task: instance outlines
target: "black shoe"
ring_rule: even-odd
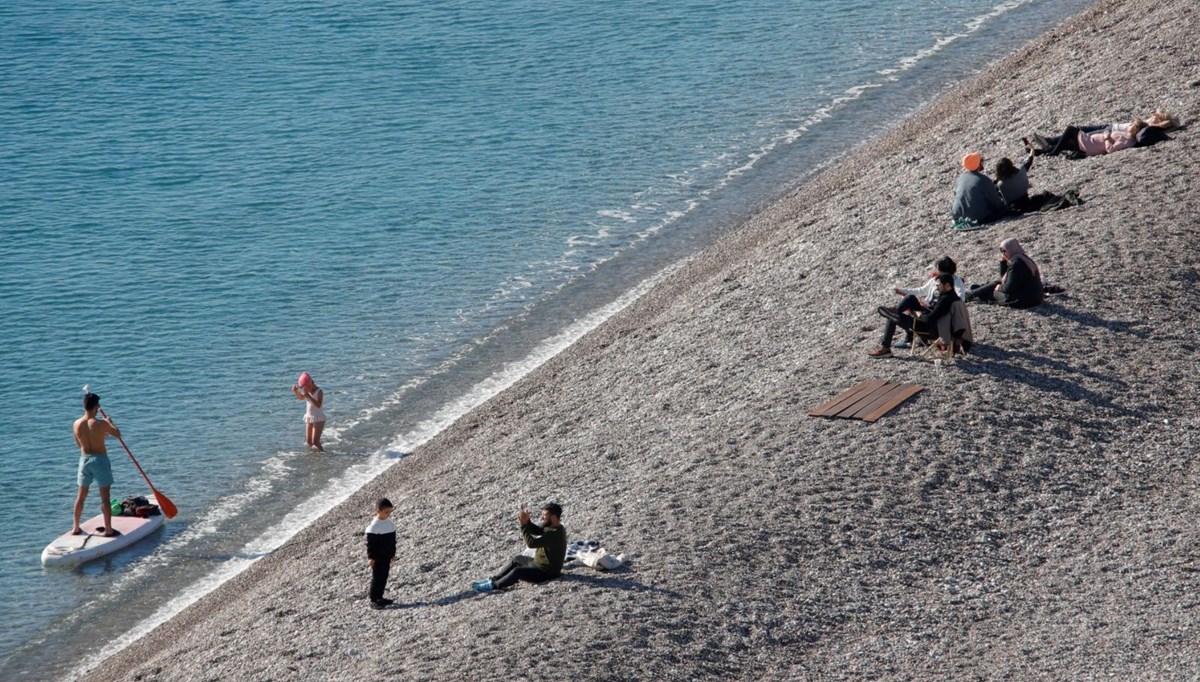
[[[376,602],[386,607],[391,605],[395,603],[393,599],[383,598]]]
[[[386,600],[372,600],[372,608],[378,610],[385,609],[387,606]]]

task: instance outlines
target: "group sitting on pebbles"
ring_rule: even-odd
[[[997,162],[995,181],[983,173],[983,157],[977,152],[967,153],[962,160],[963,172],[956,181],[951,213],[956,220],[955,229],[970,228],[1028,212],[1055,210],[1083,203],[1072,190],[1060,197],[1046,191],[1030,197],[1028,174],[1037,155],[1061,155],[1077,158],[1110,153],[1132,147],[1148,146],[1167,139],[1166,132],[1180,127],[1180,119],[1166,112],[1156,111],[1145,119],[1138,118],[1131,122],[1067,127],[1060,135],[1047,137],[1036,134],[1022,139],[1028,154],[1019,166],[1006,157]],[[1038,306],[1047,294],[1062,293],[1062,287],[1043,282],[1038,266],[1026,253],[1017,239],[1009,236],[1000,242],[999,278],[967,289],[956,273],[957,265],[949,256],[938,259],[929,280],[915,289],[896,288],[893,292],[903,297],[898,306],[880,306],[876,311],[887,320],[879,345],[867,354],[872,358],[892,358],[893,338],[898,327],[905,332],[905,340],[895,344],[895,348],[909,348],[913,343],[938,336],[938,323],[952,312],[956,301],[992,303],[1023,309]],[[960,350],[969,351],[971,342],[965,339]]]

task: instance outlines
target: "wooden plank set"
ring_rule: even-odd
[[[838,396],[814,409],[809,415],[832,418],[858,419],[873,423],[909,398],[922,390],[920,385],[896,383],[878,379],[864,381],[860,383]]]

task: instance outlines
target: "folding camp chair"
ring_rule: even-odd
[[[974,342],[974,338],[967,308],[964,302],[960,300],[954,302],[949,315],[944,316],[938,320],[938,327],[936,336],[918,331],[915,316],[912,325],[913,342],[910,349],[910,355],[930,360],[943,359],[946,364],[953,364],[957,355],[965,355]]]

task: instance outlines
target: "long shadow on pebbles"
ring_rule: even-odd
[[[1116,320],[1109,320],[1090,313],[1065,307],[1052,300],[1046,300],[1040,305],[1029,309],[1024,312],[1046,316],[1058,316],[1080,325],[1103,329],[1114,332],[1129,334],[1141,339],[1149,338],[1150,334],[1144,323],[1134,323]]]
[[[560,579],[562,582],[577,583],[603,589],[616,589],[639,592],[651,592],[663,594],[675,598],[682,597],[679,593],[662,588],[649,585],[633,580],[615,577],[613,573],[599,574],[564,573]],[[618,574],[632,572],[626,566],[614,572]]]
[[[633,580],[616,577],[610,574],[606,575],[593,575],[564,573],[557,582],[582,584],[601,589],[615,589],[639,592],[653,592],[663,594],[675,598],[682,597],[679,593],[666,589],[648,585]],[[406,609],[439,606],[448,606],[465,600],[478,595],[472,589],[463,591],[434,600],[390,605],[387,609]],[[524,585],[523,589],[538,589],[528,585]],[[626,569],[617,573],[624,573],[631,572]]]
[[[1072,373],[1125,388],[1125,383],[1110,376],[1079,368],[1060,361],[1022,351],[1012,351],[996,347],[977,344],[969,356],[976,361],[960,363],[959,368],[965,374],[986,374],[1000,380],[1026,384],[1039,392],[1057,394],[1058,398],[1074,401],[1085,401],[1089,404],[1109,409],[1120,415],[1141,418],[1147,417],[1142,410],[1129,408],[1114,402],[1110,397],[1086,388],[1074,380],[1056,377],[1036,370],[1040,368],[1061,373]],[[1057,399],[1048,395],[1047,400]]]

